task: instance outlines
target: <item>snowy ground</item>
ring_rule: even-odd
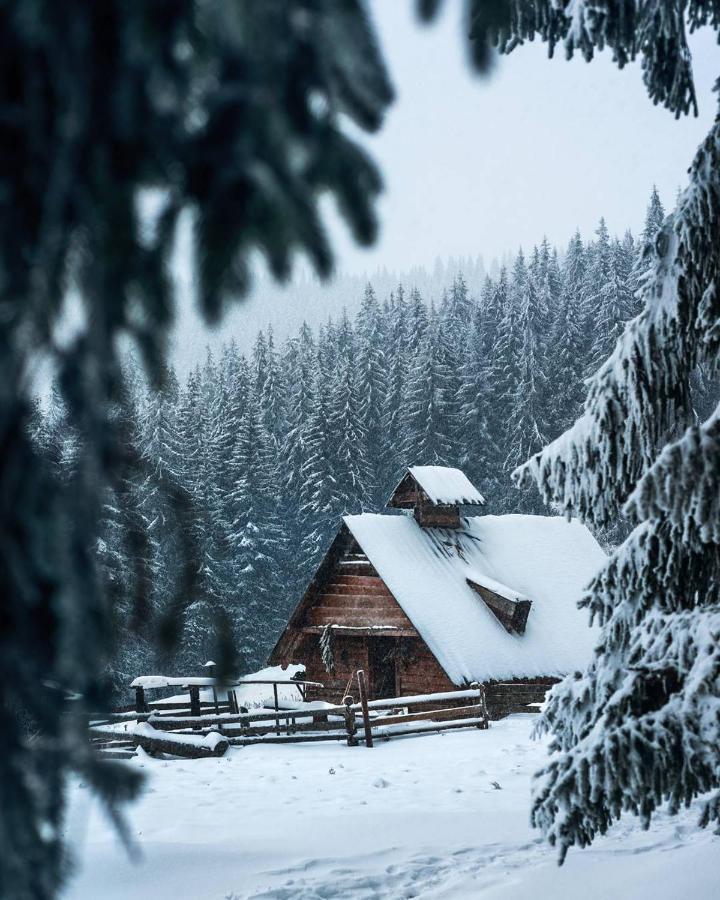
[[[694,810],[675,819],[661,818],[645,833],[630,819],[588,850],[570,852],[566,865],[559,870],[552,852],[527,825],[530,776],[542,760],[544,747],[528,738],[530,719],[517,715],[493,725],[488,732],[472,730],[384,742],[371,749],[334,743],[233,748],[225,758],[189,761],[161,761],[142,756],[126,764],[143,767],[148,776],[144,797],[131,809],[129,821],[143,859],[131,863],[96,803],[82,785],[74,785],[67,830],[77,852],[79,871],[66,892],[67,900],[210,900],[354,898],[492,898],[574,900],[665,900],[718,898],[720,838],[696,829]]]

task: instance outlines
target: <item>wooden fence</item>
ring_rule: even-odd
[[[231,745],[274,744],[337,740],[345,740],[349,746],[365,745],[372,748],[374,740],[470,727],[485,729],[489,726],[484,686],[476,683],[463,690],[368,701],[363,671],[358,671],[358,700],[346,695],[342,705],[313,707],[303,704],[297,708],[279,709],[276,684],[274,692],[275,709],[249,710],[234,703],[230,691],[227,700],[200,701],[197,685],[189,685],[189,702],[148,701],[138,694],[135,712],[124,708],[92,721],[90,727],[90,741],[105,757],[128,758],[135,754],[137,745],[152,753],[167,753],[178,756],[197,757],[222,755]]]

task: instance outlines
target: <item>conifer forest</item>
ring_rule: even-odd
[[[218,655],[224,622],[238,654],[237,665],[246,672],[261,667],[344,514],[382,509],[405,467],[414,464],[458,466],[482,489],[492,514],[545,511],[535,492],[515,488],[510,472],[570,426],[583,408],[584,381],[608,355],[627,322],[639,312],[636,295],[646,255],[665,216],[659,195],[653,190],[642,235],[612,237],[603,219],[589,242],[576,233],[561,250],[543,242],[484,280],[475,296],[459,274],[435,305],[410,286],[399,285],[386,297],[378,297],[368,283],[358,312],[351,320],[345,312],[316,330],[306,325],[288,339],[277,344],[271,331],[261,331],[247,357],[231,343],[181,380],[170,369],[162,389],[149,389],[131,359],[126,363],[129,389],[115,412],[137,463],[135,476],[107,497],[96,559],[117,600],[118,653],[109,676],[121,688],[137,673],[158,668],[157,650],[127,630],[132,579],[137,568],[136,522],[148,539],[143,548],[153,587],[150,615],[170,612],[184,630],[175,659],[163,661],[179,672],[198,671],[205,660]],[[38,407],[33,438],[70,479],[79,440],[67,425],[56,390],[44,408]],[[192,533],[193,592],[178,609],[178,579],[187,545],[179,531],[168,488],[185,496],[183,524]],[[712,400],[711,385],[698,382],[697,404]]]

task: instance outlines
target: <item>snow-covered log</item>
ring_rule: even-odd
[[[134,729],[134,736],[139,746],[150,753],[165,753],[188,758],[220,757],[224,755],[228,748],[229,744],[227,739],[217,732],[212,732],[203,736],[188,734],[180,734],[158,731],[148,723],[141,723]]]

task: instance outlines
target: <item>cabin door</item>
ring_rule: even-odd
[[[389,698],[397,696],[396,685],[396,662],[397,640],[392,638],[380,637],[368,639],[369,686],[371,699],[377,699]]]

